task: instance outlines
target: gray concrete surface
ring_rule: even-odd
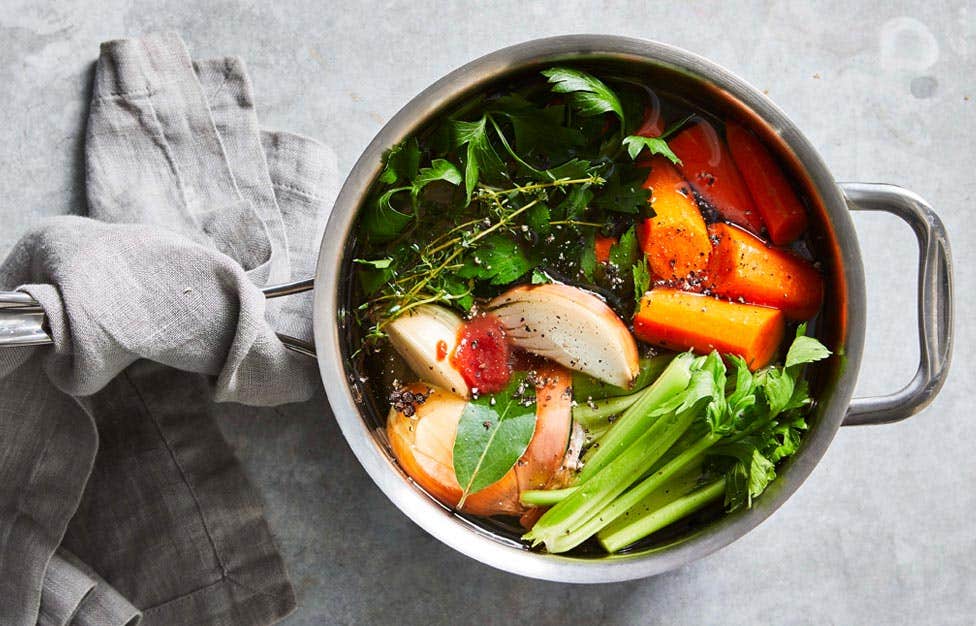
[[[301,607],[287,624],[365,623],[970,624],[976,620],[976,466],[971,444],[973,375],[968,360],[976,345],[971,319],[976,318],[976,232],[971,221],[976,190],[976,6],[971,2],[753,2],[589,3],[511,1],[480,4],[408,2],[333,3],[284,1],[202,2],[91,0],[70,3],[2,1],[0,23],[0,251],[7,249],[29,225],[49,215],[83,211],[79,160],[91,62],[101,40],[166,28],[181,32],[195,56],[236,54],[248,61],[264,124],[318,137],[333,148],[345,173],[377,130],[410,97],[447,71],[492,49],[531,38],[562,33],[601,32],[660,39],[709,56],[768,92],[807,133],[840,180],[886,181],[909,187],[930,200],[942,215],[952,238],[956,267],[957,313],[955,368],[943,393],[925,413],[899,425],[843,430],[807,484],[772,518],[735,545],[679,571],[635,583],[588,587],[532,582],[489,569],[435,542],[388,503],[357,464],[333,422],[324,395],[308,404],[266,412],[228,406],[221,422],[266,500],[270,521],[295,581]],[[869,288],[868,341],[858,392],[864,395],[892,390],[911,377],[917,356],[914,306],[915,248],[910,231],[891,216],[857,215]]]

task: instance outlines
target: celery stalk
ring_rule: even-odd
[[[703,457],[689,464],[670,479],[663,485],[626,510],[612,522],[607,525],[601,530],[605,532],[628,525],[635,519],[642,517],[657,509],[661,508],[701,487]]]
[[[639,373],[628,388],[619,387],[598,381],[590,376],[577,372],[573,376],[574,396],[580,400],[599,400],[611,397],[631,395],[645,388],[655,380],[672,360],[674,355],[665,354],[648,358],[644,357],[640,359]]]
[[[640,476],[649,470],[690,426],[696,417],[696,410],[690,409],[678,414],[671,413],[663,416],[655,422],[626,449],[589,480],[577,486],[574,492],[547,511],[523,538],[532,541],[534,546],[544,542],[548,547],[574,528],[578,527],[597,514],[630,486]]]
[[[585,446],[592,446],[594,443],[598,443],[609,432],[611,424],[609,425],[589,428],[583,427],[586,434]]]
[[[578,404],[572,411],[573,419],[586,428],[590,428],[609,425],[609,417],[623,412],[636,402],[640,398],[641,392],[636,392],[632,394],[593,401],[591,406],[587,404]]]
[[[547,543],[547,549],[552,552],[565,552],[575,547],[627,512],[666,484],[673,477],[687,471],[689,465],[700,470],[704,451],[721,439],[720,435],[710,434],[700,439],[669,462],[632,488],[624,493],[579,526]]]
[[[520,499],[524,505],[533,506],[551,506],[556,504],[564,499],[576,491],[577,487],[567,487],[569,488],[544,490],[528,490],[521,492]]]
[[[681,353],[673,359],[653,384],[638,394],[638,398],[620,417],[595,449],[591,448],[591,453],[585,460],[585,464],[578,477],[578,483],[584,483],[590,479],[627,449],[659,419],[653,410],[685,389],[691,378],[691,365],[694,359],[689,353]]]
[[[603,530],[597,536],[600,542],[608,552],[613,553],[703,508],[707,505],[722,498],[725,493],[725,478],[723,477],[705,486],[635,519],[628,519],[625,525],[614,525]]]

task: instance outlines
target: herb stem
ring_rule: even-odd
[[[485,221],[485,218],[479,218],[470,220],[454,227],[442,234],[432,240],[429,245],[435,245],[442,241],[446,238],[455,233]],[[440,248],[435,248],[435,249],[429,253],[432,253]]]
[[[670,125],[659,137],[661,140],[666,140],[680,130],[692,119],[697,115],[693,113],[688,115],[684,118]]]
[[[421,300],[415,301],[401,307],[397,310],[397,314],[400,315],[412,309],[426,304],[430,304],[438,301],[443,297],[439,294],[434,294]],[[385,324],[394,318],[390,318],[382,323],[377,325],[377,330],[381,330]]]
[[[503,196],[514,192],[522,193],[544,189],[564,186],[585,184],[602,185],[607,181],[598,176],[590,176],[585,178],[569,179],[558,179],[543,183],[533,183],[522,186],[516,186],[509,189],[497,190],[487,186],[479,186],[479,189],[492,197]]]
[[[588,222],[584,221],[574,220],[554,220],[549,222],[549,226],[566,225],[576,226],[593,227],[602,227],[605,225],[602,223]]]

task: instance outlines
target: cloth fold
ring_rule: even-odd
[[[135,626],[142,620],[142,613],[84,563],[66,549],[60,547],[52,557],[48,567],[42,592],[38,626],[102,626],[106,625]]]
[[[48,318],[54,346],[0,350],[0,621],[4,624],[160,624],[266,624],[281,618],[295,607],[295,597],[255,491],[212,420],[212,400],[271,405],[308,399],[319,383],[313,361],[285,350],[275,331],[311,340],[311,320],[307,297],[265,302],[259,286],[312,275],[318,242],[339,181],[335,156],[326,146],[303,136],[260,130],[244,62],[234,58],[192,61],[178,35],[156,34],[101,45],[84,147],[89,217],[61,217],[31,229],[0,266],[0,289],[22,289],[39,301]]]
[[[45,370],[53,385],[72,396],[91,396],[139,358],[214,377],[216,400],[271,405],[308,399],[319,383],[312,360],[285,349],[265,317],[265,298],[236,261],[212,248],[160,227],[131,224],[109,224],[82,217],[66,216],[49,220],[26,235],[17,243],[11,260],[21,271],[0,270],[0,276],[34,297],[45,310],[55,348],[36,349],[44,354]]]
[[[37,620],[38,626],[66,626],[73,621],[81,606],[95,588],[96,584],[95,580],[75,564],[67,560],[63,555],[63,550],[59,549],[51,558],[45,574],[45,583],[41,595],[40,611]]]

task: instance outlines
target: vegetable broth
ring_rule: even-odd
[[[701,106],[686,94],[669,91],[667,83],[641,82],[609,68],[573,66],[591,70],[620,95],[622,114],[582,115],[571,102],[571,94],[552,93],[552,85],[535,71],[514,76],[463,102],[415,135],[417,156],[404,156],[406,143],[391,150],[381,180],[377,181],[359,221],[349,260],[358,259],[349,269],[357,278],[348,282],[347,352],[351,356],[351,383],[380,440],[388,443],[386,428],[391,390],[419,378],[383,335],[384,325],[391,323],[390,305],[409,307],[432,297],[409,299],[410,284],[391,295],[381,306],[370,305],[378,282],[398,280],[379,265],[414,263],[450,243],[458,229],[462,250],[456,259],[441,257],[427,269],[426,277],[461,273],[462,288],[446,283],[438,288],[448,296],[431,301],[465,316],[478,315],[490,300],[520,284],[555,283],[581,288],[603,300],[629,327],[638,307],[637,263],[648,264],[642,251],[639,262],[592,262],[598,238],[610,238],[619,245],[649,213],[643,209],[652,198],[637,192],[649,172],[641,161],[630,158],[625,147],[613,144],[614,138],[656,125],[647,138],[673,137],[702,121],[723,137],[729,112]],[[505,236],[483,259],[469,253],[490,236],[470,240],[498,224],[507,215],[461,208],[470,193],[467,183],[473,153],[470,144],[452,147],[448,119],[470,123],[485,119],[489,146],[505,162],[498,180],[484,180],[479,202],[490,202],[495,189],[551,184],[559,180],[585,181],[547,187],[545,201],[532,206],[532,199],[521,198],[506,209],[508,215],[523,211],[495,231]],[[801,185],[791,184],[810,221],[802,236],[782,247],[826,275],[830,269],[829,255],[819,253],[824,237],[817,222],[818,212]],[[640,540],[621,552],[632,552],[682,541],[725,513],[717,502]],[[517,516],[479,517],[456,513],[503,540],[525,546]],[[652,277],[647,288],[669,288],[715,297],[704,276],[686,275]],[[690,196],[707,225],[727,221],[727,213],[708,196],[708,178],[700,186],[689,183]],[[533,134],[532,119],[539,119],[543,127],[564,127],[578,132],[553,145]],[[417,191],[405,188],[384,199],[386,193],[411,183],[390,170],[397,159],[415,181],[425,167],[429,180]],[[573,549],[570,554],[601,555],[607,554],[593,538]],[[783,352],[801,320],[789,320],[779,352]],[[660,345],[639,344],[643,357],[666,352]],[[818,314],[804,318],[813,336],[818,335]],[[600,167],[565,167],[576,158]],[[433,158],[452,162],[454,167],[438,170]],[[532,171],[556,171],[553,177],[538,176],[532,184]],[[814,398],[818,390],[815,367],[810,379]],[[537,206],[546,206],[545,216],[533,215]],[[427,278],[419,274],[410,279],[415,286]],[[787,177],[792,168],[778,160]],[[833,295],[827,290],[828,307]]]

